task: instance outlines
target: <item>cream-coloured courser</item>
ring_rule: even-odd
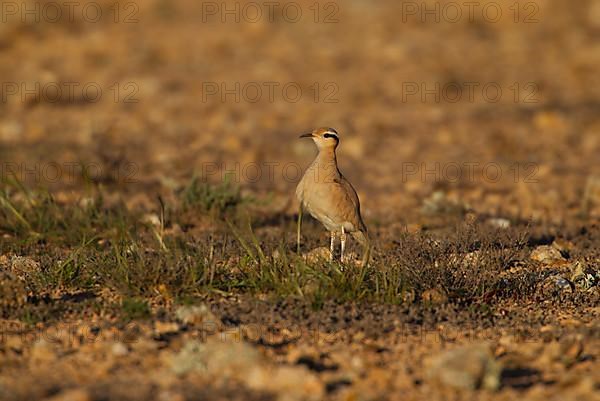
[[[303,176],[296,189],[296,195],[300,203],[297,231],[297,244],[299,252],[302,212],[303,208],[324,225],[331,235],[330,251],[332,261],[334,252],[335,240],[339,235],[341,244],[341,261],[344,262],[344,256],[346,241],[346,233],[350,233],[363,247],[362,266],[368,263],[370,251],[370,246],[366,227],[361,217],[359,197],[350,182],[339,172],[336,157],[336,149],[339,143],[339,137],[337,131],[331,128],[318,128],[311,132],[300,136],[300,138],[312,138],[318,149],[318,154]]]

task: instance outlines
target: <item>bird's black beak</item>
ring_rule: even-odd
[[[306,138],[313,137],[313,133],[311,132],[312,133],[307,133],[300,135],[299,139],[300,138]]]

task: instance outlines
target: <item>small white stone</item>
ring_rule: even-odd
[[[128,355],[129,351],[126,345],[121,342],[117,342],[113,344],[111,348],[111,353],[115,356],[119,356],[117,357]]]

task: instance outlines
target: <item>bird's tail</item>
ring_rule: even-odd
[[[369,237],[366,231],[353,231],[352,234],[353,238],[359,242],[363,248],[363,252],[361,264],[364,268],[369,262],[371,249],[371,245]]]

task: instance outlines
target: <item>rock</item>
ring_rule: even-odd
[[[554,281],[556,285],[560,290],[565,291],[572,290],[572,284],[566,279],[560,276],[553,276]]]
[[[559,250],[552,246],[545,245],[543,246],[539,246],[532,251],[530,258],[535,261],[539,262],[544,265],[549,265],[558,263],[565,262],[565,260]]]
[[[195,340],[188,341],[184,346],[181,351],[171,358],[170,363],[171,368],[176,375],[184,375],[191,372],[198,372],[209,379],[232,380],[243,383],[250,389],[275,393],[280,401],[311,400],[321,400],[323,396],[323,386],[317,377],[304,367],[290,366],[281,366],[272,363],[255,348],[246,342],[238,339],[231,340],[223,337],[211,337],[205,344]]]
[[[29,281],[31,276],[35,273],[40,271],[40,264],[32,258],[24,256],[14,256],[8,260],[8,265],[9,269],[21,279],[25,281]]]
[[[190,372],[197,371],[203,372],[207,369],[205,357],[205,346],[201,343],[197,341],[188,341],[184,346],[170,361],[170,365],[173,372],[177,375],[184,375]]]
[[[573,284],[562,276],[557,274],[555,274],[546,278],[541,284],[541,289],[542,293],[550,295],[556,295],[560,293],[569,293],[573,292],[574,288]]]
[[[473,390],[481,388],[492,390],[497,390],[500,385],[501,366],[494,358],[489,346],[484,344],[480,344],[447,351],[435,357],[431,361],[427,373],[430,380],[445,386],[466,390]]]
[[[219,321],[211,311],[209,307],[204,304],[199,305],[185,305],[178,308],[175,313],[177,319],[184,324],[209,327],[215,329],[219,326]]]
[[[69,389],[65,390],[54,396],[45,400],[49,401],[91,401],[92,399],[87,391],[83,389]]]
[[[211,337],[205,344],[194,340],[188,341],[177,355],[172,359],[171,366],[173,371],[178,375],[182,375],[192,371],[200,371],[212,376],[236,377],[250,371],[254,366],[258,366],[262,361],[262,355],[254,348],[245,342],[239,341],[220,340]]]
[[[596,285],[599,281],[599,274],[595,272],[584,263],[578,261],[573,264],[571,269],[572,273],[570,280],[577,288],[584,290],[588,290]]]
[[[455,200],[448,198],[444,192],[440,191],[436,191],[429,197],[424,200],[421,210],[424,214],[428,215],[451,214],[463,214],[470,210],[470,206]]]
[[[308,263],[320,263],[326,261],[330,261],[331,255],[329,248],[325,247],[318,247],[308,252],[303,254],[303,256]]]
[[[155,321],[154,324],[154,333],[159,336],[178,332],[180,329],[180,325],[174,322],[167,322]]]
[[[119,357],[127,355],[129,352],[129,350],[125,344],[121,342],[115,342],[111,347],[111,351],[112,355]]]
[[[504,229],[508,228],[512,225],[511,224],[510,220],[502,218],[491,218],[487,220],[487,223],[492,226],[497,228]]]

